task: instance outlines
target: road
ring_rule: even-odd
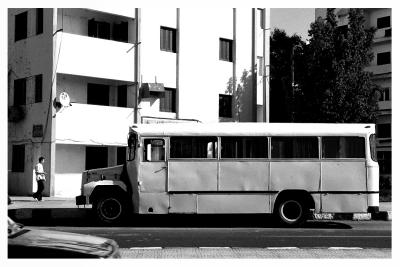
[[[391,249],[391,221],[309,221],[301,228],[286,229],[278,227],[272,223],[268,224],[262,221],[265,217],[259,216],[191,216],[173,218],[162,216],[156,217],[142,217],[127,225],[116,227],[101,227],[89,224],[77,227],[56,222],[52,225],[42,226],[34,226],[34,228],[56,230],[87,234],[115,239],[121,248],[161,247],[165,248],[184,247],[188,248],[215,247],[267,248],[286,247],[309,248],[330,248],[334,247],[357,248]]]

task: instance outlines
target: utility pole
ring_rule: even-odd
[[[135,8],[135,32],[136,32],[134,63],[134,78],[135,88],[134,92],[135,96],[134,111],[134,123],[137,124],[138,122],[138,115],[139,95],[139,90],[141,85],[140,76],[140,49],[141,37],[140,33],[141,25],[140,27],[141,19],[141,12],[140,8]]]

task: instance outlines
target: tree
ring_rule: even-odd
[[[297,106],[295,121],[308,122],[336,122],[361,123],[374,122],[376,117],[377,103],[376,91],[378,87],[371,81],[372,73],[364,71],[373,58],[371,48],[375,29],[367,29],[364,24],[365,20],[361,9],[350,9],[348,17],[349,21],[348,26],[337,27],[336,16],[333,9],[328,9],[326,19],[319,18],[312,24],[309,32],[310,42],[305,51],[306,71],[300,85],[300,93],[296,96]]]
[[[297,86],[299,80],[304,74],[302,74],[304,61],[302,57],[305,44],[298,35],[288,36],[284,30],[274,29],[271,35],[270,42],[270,107],[270,122],[288,122],[293,120],[294,106],[294,90]],[[292,68],[295,66],[296,71]],[[294,73],[294,78],[292,77]]]

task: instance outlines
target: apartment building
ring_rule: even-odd
[[[390,8],[363,8],[365,19],[365,26],[377,28],[373,41],[372,50],[374,58],[366,70],[372,72],[374,82],[382,88],[379,98],[379,111],[376,123],[377,127],[377,155],[380,167],[381,178],[391,177],[391,163],[392,139],[391,135],[392,115],[392,93],[391,72],[392,66],[391,61],[392,56],[391,41],[392,17]],[[338,27],[347,26],[349,8],[338,8],[334,10],[338,20]],[[316,9],[315,17],[326,17],[326,9]]]
[[[268,99],[269,37],[269,9],[261,8],[191,9],[163,8],[142,9],[125,7],[105,10],[94,9],[48,8],[22,8],[8,9],[8,190],[11,195],[29,195],[36,190],[33,168],[40,156],[46,157],[45,169],[48,173],[44,195],[70,197],[80,194],[81,174],[85,169],[105,167],[124,163],[126,156],[126,138],[129,126],[135,123],[152,123],[198,121],[205,122],[240,121],[268,121],[267,103]],[[245,84],[240,81],[244,70],[248,71]]]

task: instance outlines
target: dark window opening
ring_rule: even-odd
[[[318,137],[271,137],[271,157],[274,158],[319,158],[318,145]]]
[[[232,96],[230,95],[219,94],[219,117],[233,118],[232,117]]]
[[[383,88],[380,92],[379,97],[379,101],[389,101],[390,99],[390,88]]]
[[[27,37],[27,11],[14,16],[15,17],[15,42],[19,40],[26,39]]]
[[[109,104],[109,87],[108,85],[96,84],[88,83],[87,92],[87,104],[101,105],[108,106]]]
[[[43,125],[39,124],[41,125],[33,125],[32,133],[32,137],[43,137]]]
[[[220,60],[226,61],[233,62],[233,41],[228,39],[220,38],[219,57]]]
[[[176,112],[176,90],[171,88],[165,88],[165,91],[160,99],[160,111],[163,112]]]
[[[117,87],[117,106],[120,107],[127,107],[127,85],[122,85]]]
[[[391,31],[392,33],[391,29],[387,29],[386,28],[384,37],[391,37],[392,36]]]
[[[117,147],[117,165],[121,165],[125,164],[126,160],[126,154],[127,156],[126,147]]]
[[[170,137],[170,158],[217,158],[217,137]]]
[[[377,28],[380,29],[390,27],[391,23],[390,20],[390,16],[385,16],[387,17],[382,17],[377,19]]]
[[[387,124],[377,124],[377,138],[391,138],[391,124],[389,123],[385,123]]]
[[[146,139],[144,142],[144,147],[143,151],[144,153],[143,157],[143,161],[152,161],[150,162],[159,161],[164,161],[165,159],[165,147],[164,140],[162,139]]]
[[[163,51],[171,52],[176,53],[176,29],[160,26],[160,49]]]
[[[111,34],[110,29],[110,23],[105,22],[95,21],[94,19],[90,19],[88,22],[88,36],[91,37],[99,38],[104,39],[110,39]]]
[[[391,151],[378,151],[377,154],[379,166],[380,173],[383,174],[391,174],[392,165],[391,162]]]
[[[25,154],[25,145],[21,144],[23,145],[13,145],[12,148],[12,172],[24,172]]]
[[[377,65],[381,65],[390,64],[391,62],[391,52],[386,52],[382,53],[378,53],[377,56]]]
[[[27,104],[26,103],[26,80],[27,79],[24,78],[20,79],[14,80],[14,106],[23,105]]]
[[[113,25],[113,40],[123,42],[128,42],[128,22],[121,22],[121,23]]]
[[[268,158],[268,139],[265,137],[221,137],[221,158]]]
[[[322,158],[365,158],[365,139],[362,137],[322,137]]]
[[[99,168],[103,168],[108,167],[108,148],[106,147],[86,147],[86,160],[85,169],[87,170]]]
[[[40,74],[35,76],[35,103],[42,102],[42,97],[43,79],[42,74]]]
[[[40,34],[43,33],[43,8],[37,8],[36,11],[36,34]]]

